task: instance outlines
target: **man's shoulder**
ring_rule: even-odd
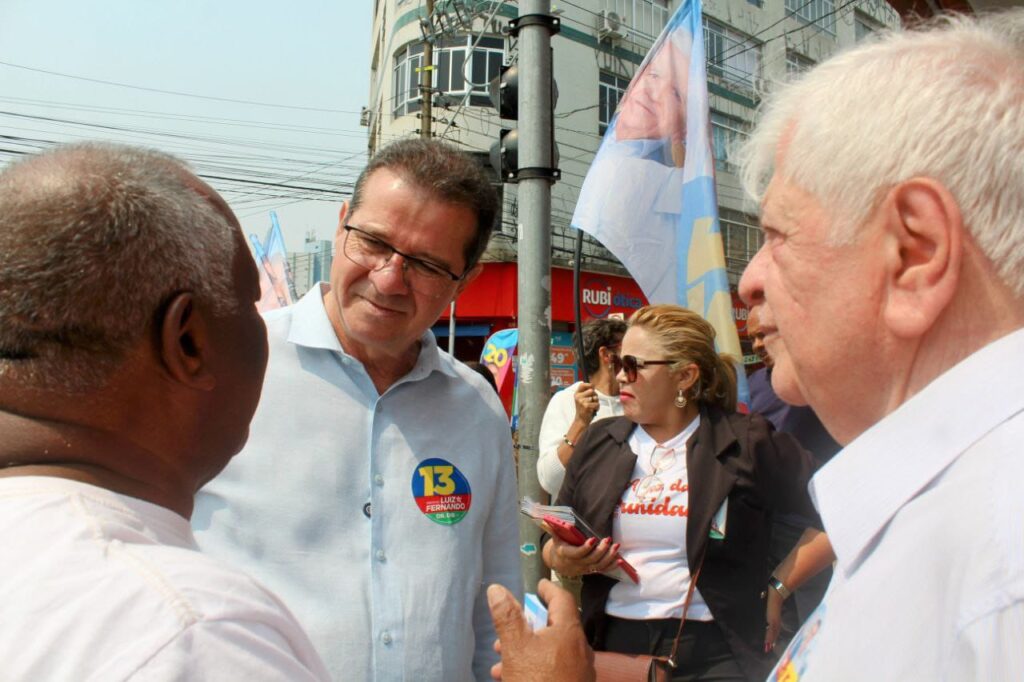
[[[5,614],[29,616],[45,608],[48,619],[33,630],[41,646],[49,640],[70,639],[85,643],[82,658],[64,662],[79,667],[75,674],[84,674],[117,659],[119,666],[132,670],[197,623],[217,621],[287,634],[299,628],[285,607],[267,590],[241,572],[194,549],[185,520],[162,508],[99,489],[65,494],[61,492],[26,495],[18,505],[34,511],[33,537],[5,529],[8,557],[18,568],[9,567],[0,583],[0,595],[5,605]],[[0,622],[0,653],[21,637],[6,625],[24,629],[24,623],[17,624]],[[27,670],[39,669],[33,654],[25,654]],[[20,508],[3,506],[4,515],[17,514]]]

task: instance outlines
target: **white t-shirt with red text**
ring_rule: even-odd
[[[608,615],[630,619],[680,618],[691,578],[686,551],[686,535],[688,512],[688,481],[686,461],[686,442],[699,427],[699,415],[681,432],[664,443],[658,443],[639,425],[629,437],[629,446],[637,457],[630,485],[625,491],[613,515],[613,539],[620,544],[620,554],[636,568],[640,583],[619,582],[612,588],[606,606]],[[698,590],[694,591],[687,619],[709,621],[713,616]]]

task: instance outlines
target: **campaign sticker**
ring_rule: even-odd
[[[452,525],[462,520],[470,508],[472,495],[469,483],[461,471],[448,461],[438,458],[425,459],[417,465],[412,475],[412,493],[422,513],[434,522],[444,525]]]
[[[823,601],[810,616],[786,649],[769,678],[769,682],[800,682],[806,673],[810,656],[822,627],[825,616],[826,606]]]

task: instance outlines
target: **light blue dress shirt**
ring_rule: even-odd
[[[439,349],[430,332],[424,333],[416,366],[380,396],[361,363],[342,349],[326,314],[319,285],[293,306],[267,314],[270,356],[264,389],[246,448],[198,495],[193,522],[200,548],[250,571],[286,602],[306,629],[335,680],[485,680],[497,656],[492,648],[495,636],[486,603],[485,588],[496,581],[522,596],[518,551],[517,491],[508,422],[494,392],[479,376]]]

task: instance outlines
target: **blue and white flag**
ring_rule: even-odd
[[[571,224],[595,237],[623,263],[652,303],[676,303],[699,313],[716,328],[718,350],[742,358],[733,312],[718,216],[710,133],[705,60],[700,0],[684,0],[642,63],[623,98],[584,181]],[[744,374],[739,371],[741,403],[750,403]]]

